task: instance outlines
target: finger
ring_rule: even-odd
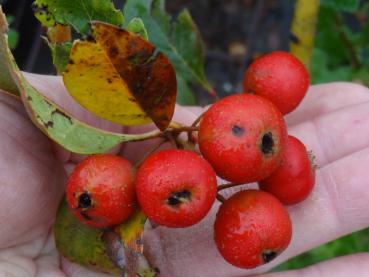
[[[0,248],[15,245],[32,239],[47,231],[51,225],[60,199],[62,196],[63,190],[64,172],[61,166],[50,154],[50,144],[43,134],[36,129],[29,120],[27,120],[13,109],[5,104],[0,103],[0,132],[1,130],[0,157],[0,222],[5,222],[8,224],[0,224]]]
[[[47,240],[44,244],[41,252],[36,259],[34,259],[35,263],[37,267],[37,272],[36,277],[66,277],[65,273],[62,271],[60,263],[60,255],[55,245],[55,239],[52,231],[50,233]]]
[[[288,125],[295,125],[311,119],[318,116],[323,115],[332,111],[357,104],[369,101],[369,89],[366,87],[358,84],[345,82],[337,82],[333,83],[314,85],[310,87],[308,92],[302,102],[295,111],[285,116],[285,118]],[[203,108],[200,107],[192,106],[187,108],[195,114],[199,115],[210,106]]]
[[[305,144],[308,150],[313,150],[318,166],[323,166],[331,162],[364,148],[369,146],[369,119],[369,100],[368,102],[346,107],[323,115],[293,126],[289,128],[289,134],[296,136]]]
[[[58,277],[65,277],[65,274],[60,271],[59,255],[55,247],[54,238],[46,233],[41,236],[29,242],[9,248],[0,250],[0,276],[19,276]]]
[[[364,277],[368,276],[369,268],[369,253],[362,253],[358,254],[344,256],[319,263],[302,269],[279,272],[260,275],[257,276],[262,277],[294,277],[298,276],[321,277],[329,277],[333,276],[338,277],[348,277],[346,276]]]
[[[337,83],[323,84],[311,86],[303,101],[296,110],[286,116],[286,122],[290,125],[295,125],[332,111],[360,103],[369,101],[369,89],[361,85],[352,83],[340,82],[335,82]]]
[[[24,115],[22,116],[27,117],[26,111],[25,111],[22,103],[19,98],[17,98],[9,94],[5,93],[4,94],[0,88],[0,101],[13,109],[18,113]]]
[[[112,275],[111,274],[101,273],[95,272],[87,269],[87,268],[77,264],[69,262],[69,261],[62,257],[61,261],[62,269],[66,274],[69,277],[82,277],[80,276],[87,277],[112,277]]]

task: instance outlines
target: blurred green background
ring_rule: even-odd
[[[312,83],[321,83],[335,81],[352,81],[364,84],[369,86],[369,22],[368,18],[369,12],[369,5],[368,1],[347,0],[323,0],[320,7],[318,20],[315,46],[313,51],[311,73]]]

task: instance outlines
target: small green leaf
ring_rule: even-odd
[[[17,45],[18,44],[19,36],[18,32],[12,29],[11,28],[8,32],[8,39],[9,47],[10,49],[14,49]]]
[[[177,76],[177,82],[178,90],[182,92],[177,96],[177,102],[182,105],[196,105],[196,99],[187,82],[181,78],[182,77]]]
[[[330,8],[326,7],[321,7],[319,11],[319,19],[317,27],[317,33],[315,47],[319,48],[325,51],[329,57],[327,61],[329,67],[335,67],[345,63],[349,58],[349,54],[344,44],[340,35],[341,30],[334,19],[336,12]],[[314,62],[312,62],[312,66],[314,66]]]
[[[49,42],[46,37],[45,39],[51,51],[54,66],[56,67],[58,73],[60,73],[64,72],[69,61],[69,58],[72,46],[72,42],[66,42],[62,44],[56,44]]]
[[[47,27],[51,27],[55,25],[56,23],[55,17],[54,12],[55,14],[57,4],[57,0],[37,0],[33,2],[32,7],[34,11],[35,17],[41,22],[43,26]]]
[[[173,40],[175,45],[178,52],[183,58],[183,60],[187,62],[188,67],[192,69],[197,78],[202,81],[205,89],[210,90],[212,89],[209,83],[207,82],[204,69],[204,58],[203,42],[201,38],[198,30],[188,10],[183,10],[178,16],[176,21],[173,26]],[[192,77],[188,76],[189,80]]]
[[[314,84],[324,83],[345,80],[349,80],[350,74],[353,69],[349,66],[345,66],[335,67],[333,70],[328,63],[330,58],[328,54],[323,50],[319,48],[314,48],[312,58],[311,69],[310,67],[311,83]]]
[[[0,21],[0,30],[1,34],[0,41],[0,89],[17,96],[21,96],[20,95],[18,88],[12,77],[10,69],[8,66],[12,61],[11,60],[12,57],[8,55],[8,39],[7,37],[8,25],[5,18],[0,5],[0,14],[1,12]]]
[[[87,35],[89,30],[89,23],[94,20],[98,20],[120,26],[123,24],[124,20],[123,14],[115,8],[111,0],[36,0],[33,4],[33,8],[36,16],[44,26],[49,27],[54,26],[56,22],[62,24],[70,24],[78,32]]]
[[[147,31],[142,20],[139,18],[133,18],[129,23],[127,26],[127,30],[133,33],[141,35],[145,40],[149,40],[148,37]]]
[[[358,0],[321,0],[321,4],[322,6],[326,6],[332,8],[336,10],[351,12],[355,12],[358,9],[360,1]]]
[[[8,31],[8,41],[9,47],[10,49],[14,49],[17,45],[19,39],[19,35],[17,31],[10,27]],[[6,18],[9,26],[10,25],[13,23],[14,19],[14,17],[10,15],[11,16],[6,16]]]
[[[177,75],[187,82],[199,84],[207,91],[213,94],[214,92],[205,75],[204,62],[203,43],[199,32],[187,9],[180,13],[178,17],[174,20],[165,12],[164,5],[164,0],[127,0],[124,9],[124,15],[128,21],[135,17],[140,17],[144,23],[148,33],[150,41],[157,46],[157,49],[165,53],[174,65]],[[186,92],[179,89],[178,95]]]
[[[64,198],[59,207],[54,226],[54,231],[56,247],[63,256],[72,262],[82,265],[94,270],[116,274],[120,274],[121,270],[113,263],[108,254],[109,250],[103,239],[104,230],[90,227],[84,224],[77,219],[70,209],[65,198]]]

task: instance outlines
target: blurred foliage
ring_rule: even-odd
[[[18,32],[12,28],[10,28],[8,32],[8,41],[10,49],[14,49],[16,46],[18,42],[19,36]],[[11,16],[7,16],[7,20],[10,26],[14,20],[15,19]]]
[[[336,257],[360,252],[369,252],[369,228],[368,228],[361,231],[348,235],[324,245],[318,247],[312,250],[295,257],[275,268],[271,271],[279,271],[295,269],[302,268],[316,263]]]
[[[315,46],[313,53],[311,71],[311,79],[313,84],[337,81],[352,81],[364,84],[369,86],[369,22],[368,18],[369,14],[369,2],[364,0],[360,6],[358,0],[323,0],[320,7]]]

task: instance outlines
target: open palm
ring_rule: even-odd
[[[241,270],[227,264],[218,253],[213,242],[212,224],[219,204],[217,202],[208,216],[197,225],[185,229],[153,228],[148,224],[145,234],[145,251],[151,262],[161,270],[161,276],[243,276],[254,273],[262,273],[291,257],[340,236],[369,226],[369,215],[366,210],[369,199],[369,90],[359,85],[343,83],[335,83],[312,87],[302,105],[287,118],[289,133],[301,139],[309,149],[313,150],[317,158],[316,162],[320,167],[317,173],[317,184],[311,196],[301,204],[289,208],[293,223],[293,238],[291,244],[285,252],[272,263],[252,271]],[[65,181],[68,173],[82,157],[68,152],[50,142],[29,120],[21,103],[12,97],[0,94],[0,101],[0,276],[56,276],[110,276],[105,274],[94,273],[61,258],[55,248],[51,230],[57,207],[63,194]],[[95,126],[117,132],[137,132],[144,131],[141,127],[128,130],[95,117],[78,106],[67,94],[59,78],[34,75],[27,75],[30,83],[78,118]],[[357,254],[336,259],[307,268],[302,270],[312,276],[346,276],[350,274],[365,276],[369,269],[369,254]],[[114,149],[114,153],[121,154],[134,162],[140,159],[152,142],[127,143]],[[202,108],[193,108],[185,109],[177,106],[175,120],[187,124],[191,123],[201,112]],[[296,276],[302,272],[292,271],[282,276]],[[236,189],[230,189],[225,193],[229,195]],[[278,272],[267,276],[279,276]]]

